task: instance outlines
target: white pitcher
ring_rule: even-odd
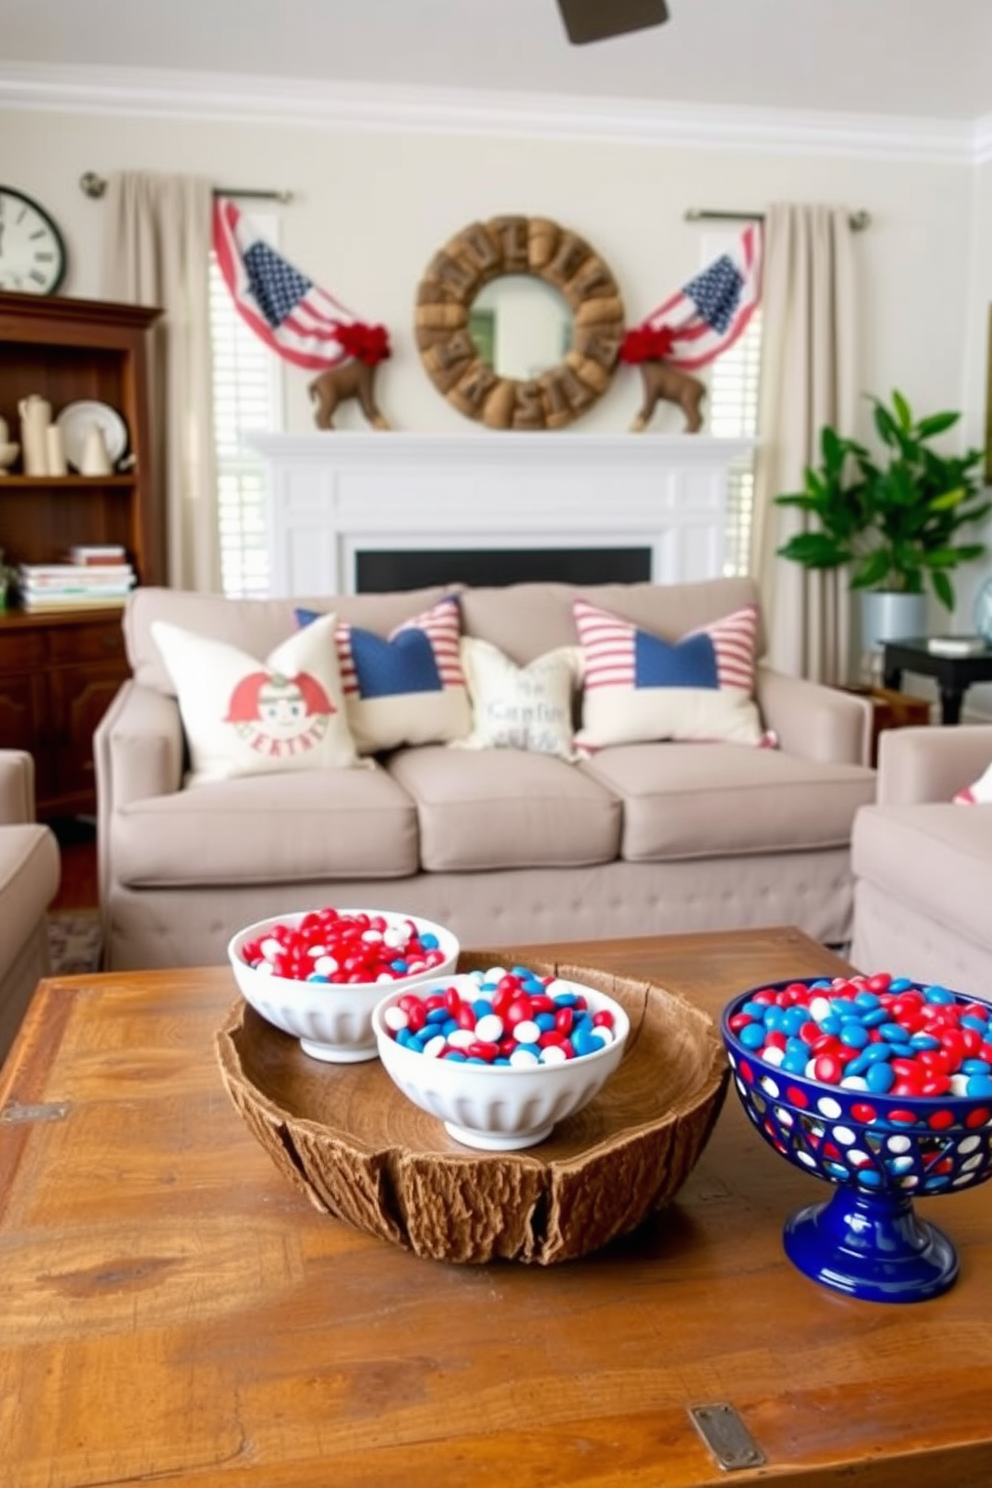
[[[34,394],[21,399],[18,406],[21,420],[21,442],[23,450],[24,473],[29,476],[44,476],[49,474],[47,451],[47,429],[51,422],[51,404],[40,395]]]
[[[103,428],[94,421],[89,426],[85,436],[80,462],[80,473],[87,476],[103,476],[111,474],[111,464]]]

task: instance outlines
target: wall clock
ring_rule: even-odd
[[[0,290],[40,294],[54,294],[61,283],[66,269],[66,248],[60,232],[53,220],[41,206],[22,192],[12,187],[0,185]]]

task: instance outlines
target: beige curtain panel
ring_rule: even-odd
[[[760,584],[769,638],[769,660],[778,670],[833,685],[851,680],[851,600],[844,573],[818,573],[776,556],[776,549],[807,520],[803,512],[774,505],[775,495],[802,488],[804,466],[819,462],[819,432],[826,423],[853,434],[857,402],[855,268],[849,208],[778,203],[765,213],[762,354],[751,559],[751,570]]]
[[[172,586],[205,591],[221,590],[212,399],[212,365],[209,311],[209,270],[213,197],[210,183],[197,178],[123,171],[108,177],[105,203],[103,292],[108,299],[159,307],[164,313],[155,327],[151,363],[151,423],[157,482],[165,507],[167,580]]]

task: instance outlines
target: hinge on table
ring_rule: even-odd
[[[728,1403],[713,1403],[689,1408],[690,1418],[721,1469],[730,1471],[759,1466],[766,1460],[736,1410]]]
[[[14,1124],[62,1120],[68,1113],[70,1105],[66,1102],[53,1102],[41,1104],[24,1104],[12,1100],[0,1113],[0,1124]]]

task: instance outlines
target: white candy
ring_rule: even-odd
[[[314,960],[327,954],[327,948],[323,946],[314,946],[307,948],[306,954]]]
[[[762,1060],[767,1064],[777,1067],[783,1063],[785,1056],[785,1051],[773,1045],[763,1048],[761,1055]]]
[[[409,1019],[407,1014],[401,1007],[393,1005],[383,1011],[383,1021],[391,1031],[396,1032],[409,1026]]]
[[[314,962],[314,971],[321,976],[330,977],[339,970],[339,962],[332,956],[324,954]]]
[[[464,1049],[477,1041],[477,1036],[475,1030],[458,1028],[447,1035],[447,1042],[450,1047]]]
[[[272,959],[281,953],[282,947],[279,941],[272,937],[268,937],[260,943],[260,951],[263,956],[268,959]]]
[[[389,926],[382,934],[382,939],[385,944],[392,948],[399,948],[405,945],[409,937],[405,930],[394,926]]]
[[[831,1013],[831,1005],[829,999],[823,996],[819,996],[811,999],[808,1010],[811,1018],[819,1024]]]
[[[446,1046],[447,1041],[443,1035],[439,1034],[428,1040],[423,1049],[423,1054],[428,1057],[437,1058],[441,1055]]]
[[[383,932],[370,928],[363,932],[361,938],[364,943],[371,944],[377,944],[384,940]]]
[[[513,1035],[517,1042],[527,1044],[537,1043],[540,1037],[541,1029],[537,1023],[529,1019],[524,1019],[517,1023],[513,1029]]]
[[[516,1067],[521,1067],[535,1066],[540,1062],[539,1056],[529,1049],[521,1047],[517,1047],[509,1056],[509,1065]]]
[[[498,1043],[503,1036],[504,1026],[502,1019],[495,1013],[485,1014],[478,1020],[474,1031],[476,1039],[485,1043]]]
[[[543,1048],[539,1057],[539,1063],[546,1065],[558,1064],[567,1062],[567,1056],[562,1048],[556,1045],[550,1045]]]

